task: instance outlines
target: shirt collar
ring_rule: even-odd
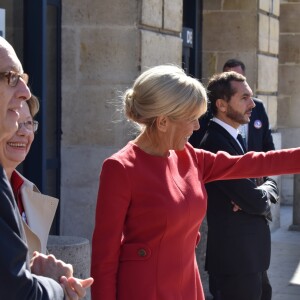
[[[240,133],[239,130],[234,128],[228,124],[215,117],[213,117],[212,120],[213,121],[221,126],[227,131],[228,131],[231,136],[235,139],[237,139],[238,134]]]

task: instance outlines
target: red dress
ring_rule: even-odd
[[[230,156],[223,151],[216,154],[193,148],[188,143],[183,151],[170,151],[169,157],[160,157],[147,154],[130,141],[125,147],[104,162],[101,173],[96,212],[96,219],[92,245],[92,259],[91,274],[95,280],[92,286],[92,300],[205,300],[195,257],[195,248],[199,240],[198,236],[199,228],[206,212],[207,197],[204,184],[210,181],[225,179],[248,178],[300,172],[300,149],[264,153],[250,152],[243,156]]]

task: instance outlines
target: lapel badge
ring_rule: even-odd
[[[256,129],[260,129],[262,126],[262,122],[259,120],[255,120],[254,122],[254,126]]]

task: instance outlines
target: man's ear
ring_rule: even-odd
[[[218,112],[222,113],[226,112],[227,108],[227,103],[228,105],[227,101],[226,101],[223,99],[217,99],[216,101],[216,105]]]
[[[166,132],[167,130],[167,126],[168,128],[169,121],[168,117],[164,116],[158,116],[156,119],[156,125],[158,130],[162,132]]]

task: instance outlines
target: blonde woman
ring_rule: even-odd
[[[199,117],[206,111],[207,103],[206,91],[199,81],[186,75],[182,69],[175,66],[164,65],[151,68],[138,77],[131,88],[124,93],[124,108],[127,118],[140,126],[141,131],[137,138],[131,141],[122,149],[104,161],[101,172],[92,245],[92,266],[91,271],[95,281],[92,287],[92,300],[99,300],[205,300],[195,257],[195,248],[199,240],[198,231],[206,212],[207,197],[204,184],[210,181],[240,178],[250,178],[287,173],[300,173],[300,149],[293,149],[263,153],[250,152],[242,156],[231,156],[225,152],[213,153],[194,148],[187,142],[194,130],[199,129]]]

